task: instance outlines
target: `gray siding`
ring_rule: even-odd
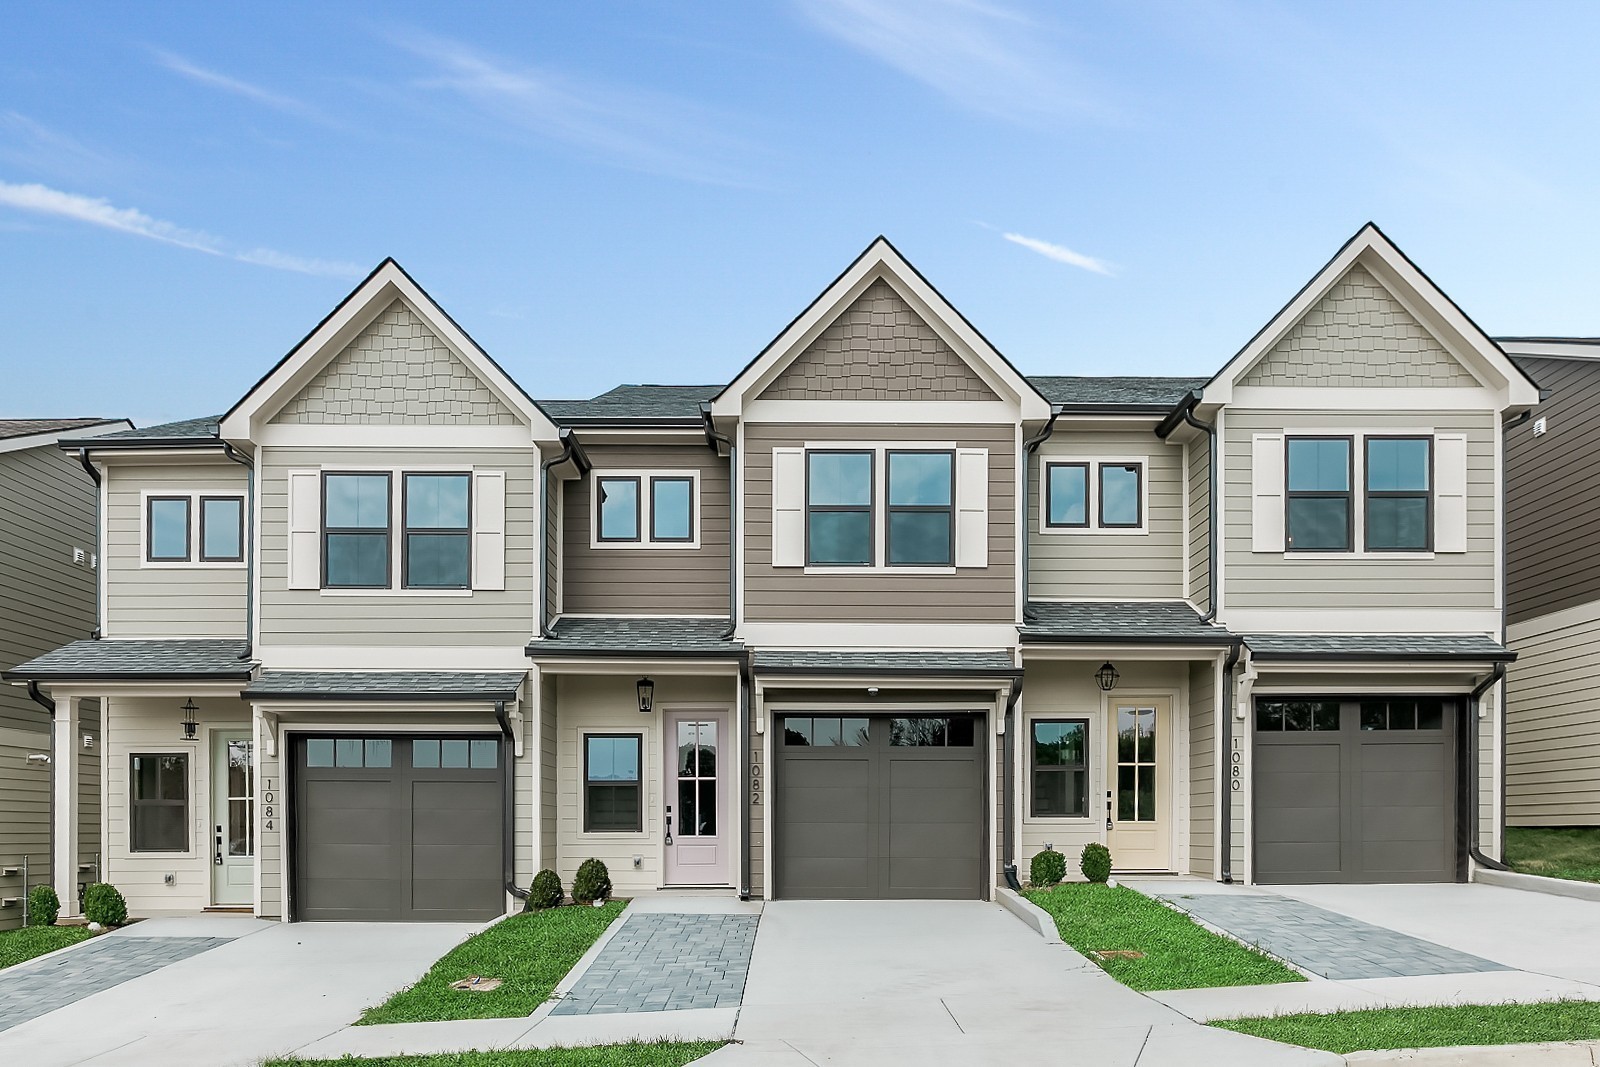
[[[1181,448],[1161,442],[1151,431],[1077,431],[1067,428],[1052,436],[1034,456],[1035,469],[1029,483],[1030,597],[1048,599],[1169,599],[1183,597],[1185,560],[1184,477]],[[1097,531],[1040,531],[1040,510],[1044,496],[1044,464],[1056,460],[1103,458],[1145,459],[1148,479],[1146,533],[1105,533]]]
[[[1591,602],[1557,614],[1511,625],[1507,640],[1519,658],[1508,670],[1507,823],[1522,826],[1600,826],[1600,653],[1600,602]]]
[[[750,715],[745,731],[752,788],[748,797],[750,894],[753,899],[764,899],[768,898],[765,862],[765,807],[773,801],[770,795],[771,777],[766,761],[766,739],[773,733],[757,734],[757,724],[764,712],[760,710],[758,701],[752,698],[750,702]],[[732,787],[736,796],[739,787],[735,782]]]
[[[533,631],[536,540],[536,453],[529,449],[326,449],[274,447],[265,449],[260,466],[260,639],[263,645],[387,645],[522,646]],[[326,595],[317,590],[292,590],[287,587],[287,472],[292,469],[385,467],[403,469],[445,465],[456,468],[506,471],[505,590],[475,591],[470,595]]]
[[[1188,664],[1188,764],[1190,855],[1190,870],[1193,874],[1210,877],[1214,874],[1214,854],[1216,829],[1217,753],[1215,663],[1208,661],[1194,661]]]
[[[767,621],[930,622],[1011,622],[1016,620],[1016,431],[1014,425],[803,425],[750,423],[745,428],[745,516],[746,528],[744,602],[746,619]],[[989,542],[987,567],[947,575],[807,574],[800,567],[772,567],[772,448],[828,441],[954,441],[957,446],[989,449]]]
[[[26,762],[27,754],[51,751],[50,736],[46,729],[24,730],[0,725],[0,843],[0,868],[19,867],[28,862],[28,886],[49,882],[51,873],[51,778],[50,765]],[[14,875],[0,874],[0,899],[18,898],[16,906],[0,907],[0,930],[21,926],[22,914],[23,878],[20,872]],[[37,726],[48,726],[41,711]]]
[[[1494,478],[1495,437],[1499,430],[1494,412],[1392,412],[1348,413],[1229,410],[1224,421],[1225,516],[1225,603],[1228,608],[1300,608],[1493,609],[1495,601],[1496,500]],[[1281,552],[1252,552],[1252,434],[1329,428],[1374,431],[1421,429],[1466,435],[1468,455],[1468,552],[1440,554],[1430,560],[1366,558],[1332,559],[1289,559]]]
[[[541,697],[539,729],[541,750],[539,777],[540,803],[540,829],[539,870],[555,870],[558,863],[558,784],[557,777],[558,755],[558,717],[556,676],[549,674],[540,674]]]
[[[1187,446],[1188,539],[1189,599],[1203,611],[1209,610],[1211,569],[1209,555],[1212,536],[1209,481],[1210,475],[1210,454],[1209,439],[1203,436],[1189,442]]]
[[[594,466],[590,476],[564,483],[562,612],[601,615],[726,615],[729,607],[729,464],[699,441],[693,446],[665,447],[592,446],[587,449]],[[619,470],[693,470],[699,473],[699,498],[696,503],[700,539],[698,549],[667,546],[643,548],[592,547],[594,478]]]

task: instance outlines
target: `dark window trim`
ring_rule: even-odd
[[[1031,719],[1028,728],[1029,790],[1028,809],[1030,818],[1058,820],[1086,820],[1091,818],[1090,812],[1093,790],[1089,781],[1092,725],[1089,718],[1082,716],[1051,716]],[[1081,765],[1085,778],[1084,815],[1040,815],[1034,809],[1036,793],[1035,776],[1041,769],[1035,761],[1037,739],[1034,731],[1038,724],[1075,723],[1083,725],[1084,757]],[[1076,768],[1061,766],[1042,768],[1047,773],[1065,773]]]
[[[1355,549],[1354,527],[1355,495],[1354,435],[1312,434],[1284,434],[1284,524],[1285,552],[1328,553],[1353,553]],[[1290,444],[1295,441],[1344,441],[1347,447],[1347,490],[1343,492],[1331,491],[1295,491],[1290,489]],[[1346,499],[1346,545],[1342,548],[1323,547],[1299,549],[1293,545],[1290,518],[1290,503],[1295,499]]]
[[[472,589],[473,529],[473,476],[471,471],[452,470],[448,471],[401,471],[401,524],[402,588],[409,590],[468,590]],[[418,528],[414,530],[408,525],[407,501],[409,492],[409,480],[413,477],[460,477],[465,479],[467,489],[466,510],[466,526],[459,528]],[[463,584],[414,586],[410,580],[410,536],[413,532],[421,534],[462,536],[468,545],[466,579]]]
[[[1046,461],[1044,478],[1045,496],[1044,525],[1050,529],[1089,529],[1092,509],[1090,498],[1091,485],[1090,468],[1091,464],[1087,461]],[[1058,522],[1052,520],[1053,508],[1052,503],[1054,494],[1052,472],[1058,468],[1077,468],[1083,472],[1084,500],[1084,520],[1078,523]]]
[[[1098,527],[1102,529],[1135,530],[1143,528],[1144,524],[1143,496],[1145,488],[1146,464],[1142,461],[1096,461],[1096,508]],[[1104,471],[1109,468],[1135,471],[1136,493],[1135,498],[1136,510],[1135,521],[1131,523],[1111,523],[1105,519]]]
[[[954,567],[956,530],[956,453],[949,449],[891,449],[884,449],[885,509],[884,533],[885,545],[885,565],[891,567]],[[935,455],[949,457],[949,505],[896,505],[892,503],[893,492],[892,481],[893,459],[897,455]],[[897,563],[893,561],[892,534],[893,525],[890,517],[896,513],[925,514],[945,514],[948,518],[950,530],[948,557],[943,561],[921,561],[913,563]]]
[[[851,568],[871,568],[876,566],[877,518],[877,450],[869,448],[820,448],[804,450],[805,480],[805,566]],[[810,458],[815,455],[863,455],[869,457],[868,505],[812,505],[810,492],[811,478]],[[869,538],[867,560],[861,563],[818,562],[813,559],[811,547],[811,516],[813,512],[836,513],[859,513],[864,511],[868,516]]]
[[[644,521],[643,516],[645,487],[643,478],[638,475],[604,475],[596,473],[595,478],[593,496],[595,540],[600,543],[617,544],[644,543]],[[635,535],[630,537],[615,537],[605,535],[603,521],[604,487],[605,482],[632,482],[635,487]]]
[[[191,821],[189,816],[190,794],[190,752],[168,750],[164,751],[138,751],[129,753],[127,766],[129,775],[127,788],[128,806],[128,849],[130,853],[165,855],[183,855],[192,853],[194,849]],[[134,761],[141,759],[161,759],[175,756],[183,761],[184,798],[180,800],[140,799],[136,796],[137,780]],[[183,811],[184,845],[179,849],[153,849],[137,847],[137,815],[142,807],[180,807]]]
[[[673,474],[657,476],[652,474],[649,478],[650,522],[649,539],[651,543],[672,544],[689,544],[695,542],[697,526],[696,478],[691,475]],[[655,492],[657,485],[668,482],[682,482],[688,486],[689,514],[688,530],[685,537],[665,537],[657,535],[656,526],[656,501]]]
[[[236,495],[218,494],[220,495],[201,495],[198,499],[199,540],[198,549],[198,561],[203,562],[243,562],[245,549],[244,536],[244,497]],[[206,504],[213,501],[223,501],[236,502],[239,506],[238,533],[239,554],[232,556],[210,556],[206,554]]]
[[[156,563],[186,563],[192,561],[194,554],[193,535],[193,498],[188,495],[163,494],[146,496],[145,513],[145,561]],[[158,502],[168,502],[175,501],[184,503],[184,552],[181,557],[173,556],[158,557],[154,555],[153,546],[154,525],[153,518],[153,505]]]
[[[645,750],[642,732],[628,731],[582,731],[579,736],[582,750],[583,833],[638,833],[643,831],[644,810],[646,805],[644,793],[646,775],[644,766]],[[638,801],[635,824],[632,830],[610,828],[592,829],[589,799],[589,788],[592,784],[605,785],[626,784],[609,781],[591,782],[589,775],[589,740],[599,738],[633,740],[638,747],[639,776],[636,785],[638,789]]]
[[[321,472],[321,589],[390,589],[393,584],[393,472],[368,470],[333,470]],[[327,522],[327,487],[329,478],[341,476],[383,477],[386,485],[385,505],[386,509],[385,524],[382,528],[370,527],[328,527]],[[385,540],[385,579],[380,585],[328,584],[328,535],[350,534],[373,535],[381,532]]]
[[[1383,691],[1357,693],[1312,689],[1291,694],[1277,693],[1262,695],[1252,693],[1249,721],[1251,731],[1273,734],[1284,733],[1316,734],[1327,737],[1344,732],[1344,712],[1347,707],[1354,710],[1355,732],[1360,733],[1359,722],[1360,705],[1364,702],[1374,702],[1439,700],[1443,706],[1443,716],[1440,730],[1455,729],[1458,745],[1462,740],[1459,718],[1453,722],[1452,717],[1461,715],[1468,697],[1467,693],[1446,691],[1400,692]],[[1340,706],[1340,731],[1292,731],[1262,730],[1256,725],[1258,704],[1263,701],[1335,702]],[[1420,730],[1408,731],[1414,733],[1429,732]],[[1386,731],[1366,731],[1374,733]]]
[[[1436,452],[1434,434],[1371,434],[1363,436],[1363,461],[1362,475],[1363,489],[1363,547],[1367,552],[1382,553],[1407,553],[1432,552],[1434,547],[1435,503],[1436,472],[1434,468]],[[1426,464],[1428,483],[1426,490],[1395,490],[1375,491],[1371,489],[1369,479],[1371,442],[1384,441],[1423,441],[1427,447],[1427,459]],[[1415,499],[1420,497],[1425,500],[1425,538],[1423,547],[1375,547],[1371,546],[1370,525],[1371,508],[1367,505],[1374,499]]]

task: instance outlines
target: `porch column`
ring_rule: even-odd
[[[80,910],[77,895],[79,856],[79,733],[78,698],[70,692],[53,693],[55,705],[52,753],[52,817],[53,821],[52,850],[53,885],[60,900],[60,917],[78,916]]]

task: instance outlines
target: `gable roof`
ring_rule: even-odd
[[[714,415],[734,416],[770,382],[875,281],[886,281],[998,394],[1014,396],[1021,404],[1023,420],[1048,418],[1049,404],[1027,380],[885,237],[879,236],[716,395],[711,404]]]
[[[520,385],[472,339],[392,257],[385,259],[334,308],[315,328],[269,370],[220,420],[219,435],[235,440],[252,438],[263,423],[306,384],[375,318],[399,299],[428,327],[505,405],[529,423],[535,440],[556,440],[557,428]]]
[[[681,425],[698,426],[702,424],[701,407],[723,389],[722,385],[621,385],[588,400],[539,400],[538,404],[552,420],[561,426],[579,427],[593,425]]]

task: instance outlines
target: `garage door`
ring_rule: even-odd
[[[294,916],[300,920],[467,921],[491,919],[504,912],[502,878],[503,791],[500,742],[496,737],[359,736],[308,736],[295,738],[292,828],[294,856]]]
[[[985,823],[983,718],[977,714],[888,716],[861,714],[779,714],[775,768],[775,895],[782,898],[975,898],[983,896]]]
[[[1458,706],[1453,698],[1362,699],[1255,699],[1255,878],[1263,883],[1396,882],[1454,881],[1457,877],[1455,833],[1455,722]]]

